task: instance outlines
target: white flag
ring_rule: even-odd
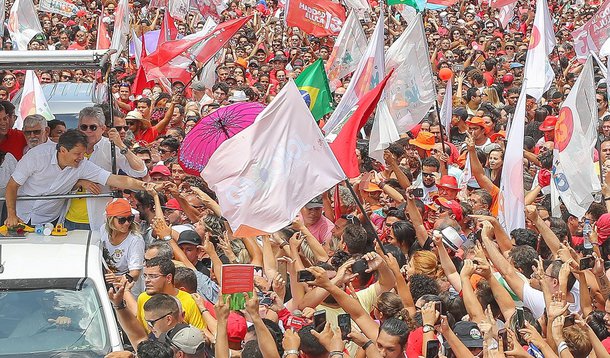
[[[128,0],[120,0],[116,8],[115,13],[115,22],[113,30],[113,34],[110,48],[118,51],[112,55],[111,59],[113,66],[117,60],[127,45],[127,38],[130,31],[130,16],[129,5]]]
[[[190,4],[190,0],[169,0],[169,13],[173,18],[181,21],[185,21],[187,16]]]
[[[498,218],[500,223],[508,234],[515,229],[525,227],[525,207],[523,177],[523,145],[525,124],[526,106],[526,97],[525,88],[523,87],[516,105],[515,111],[508,136],[501,177],[500,190],[500,198],[498,212]]]
[[[582,70],[580,75],[562,106],[559,113],[559,117],[555,129],[555,140],[553,176],[555,188],[569,212],[573,215],[582,218],[594,200],[594,194],[601,190],[601,185],[594,168],[593,152],[596,141],[597,113],[597,104],[595,94],[595,86],[593,70],[593,60],[590,55]]]
[[[338,125],[352,109],[363,95],[378,85],[384,77],[385,73],[384,58],[384,17],[382,10],[373,34],[367,47],[365,53],[358,64],[347,89],[345,93],[323,129],[325,133],[340,132],[333,128]]]
[[[444,127],[446,134],[447,138],[450,139],[450,133],[451,121],[453,113],[452,96],[452,79],[448,79],[446,87],[445,95],[440,111],[440,121]]]
[[[527,89],[527,94],[539,101],[542,96],[550,87],[554,79],[555,75],[550,63],[548,56],[553,50],[556,44],[555,36],[547,2],[546,0],[538,0],[536,4],[536,12],[530,38],[530,42],[525,65],[525,78]]]
[[[465,165],[459,180],[458,187],[461,189],[465,189],[472,178],[474,180],[472,173],[470,162],[470,154],[467,153],[465,161]]]
[[[354,11],[351,11],[340,33],[335,42],[330,56],[325,66],[331,91],[339,87],[340,79],[353,72],[364,54],[367,45],[365,33]]]
[[[33,70],[27,70],[22,91],[20,103],[16,112],[17,118],[13,128],[21,130],[23,126],[23,119],[29,115],[34,114],[39,114],[44,116],[47,120],[51,120],[55,118],[47,102],[38,79]]]
[[[28,45],[32,38],[38,34],[44,32],[38,19],[37,13],[32,0],[16,0],[10,10],[8,23],[7,26],[13,43],[17,45],[17,50],[28,50]]]
[[[292,222],[302,207],[310,200],[346,178],[340,166],[318,128],[315,121],[294,82],[290,80],[267,107],[258,115],[254,123],[220,145],[212,155],[201,175],[217,194],[222,213],[238,236],[251,231],[275,232]]]

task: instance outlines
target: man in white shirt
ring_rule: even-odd
[[[50,129],[47,124],[47,119],[43,116],[39,114],[33,114],[25,117],[23,121],[23,133],[26,139],[27,145],[24,149],[24,154],[31,149],[38,145],[46,142],[50,133]]]
[[[89,161],[110,172],[112,168],[111,143],[115,143],[116,168],[132,178],[143,178],[147,173],[147,169],[143,160],[130,150],[121,139],[120,134],[116,128],[109,128],[108,133],[108,138],[102,136],[106,130],[104,113],[100,107],[85,107],[80,111],[79,116],[78,129],[87,136],[88,143],[85,155]],[[73,199],[69,201],[65,224],[67,229],[99,230],[104,223],[104,210],[110,199],[106,198],[89,198],[85,199]],[[100,188],[93,188],[93,192],[109,193],[111,189],[107,186]]]
[[[59,138],[58,144],[49,141],[30,150],[18,164],[8,183],[6,191],[7,218],[4,224],[11,227],[23,222],[33,225],[55,222],[61,215],[64,210],[65,200],[24,200],[17,202],[17,195],[24,196],[61,195],[69,193],[75,186],[79,180],[84,179],[98,184],[133,190],[145,190],[145,183],[129,177],[114,175],[84,158],[88,143],[86,135],[77,130],[69,130]]]

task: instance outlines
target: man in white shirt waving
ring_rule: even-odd
[[[68,130],[59,139],[57,144],[49,141],[30,150],[18,164],[7,185],[6,192],[7,217],[5,224],[10,227],[22,222],[34,225],[54,222],[60,217],[65,206],[65,200],[30,200],[16,202],[17,195],[24,196],[59,195],[67,194],[74,188],[78,181],[82,179],[103,185],[107,185],[123,189],[144,190],[146,186],[144,182],[125,176],[114,175],[98,166],[85,158],[88,142],[87,135],[77,130]]]

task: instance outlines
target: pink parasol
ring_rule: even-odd
[[[258,114],[263,110],[265,106],[257,102],[243,102],[224,107],[219,108],[210,114],[202,118],[197,124],[186,136],[180,147],[178,157],[180,164],[187,173],[198,176],[207,164],[210,158],[215,151],[224,141],[240,132],[253,123]]]

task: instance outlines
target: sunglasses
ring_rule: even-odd
[[[155,323],[164,318],[172,314],[174,312],[169,312],[164,315],[154,320],[146,320],[146,321],[150,328],[154,327]]]
[[[25,130],[23,132],[25,136],[34,135],[40,135],[42,132],[42,130]]]
[[[427,177],[434,177],[435,175],[435,173],[428,173],[422,172],[422,174],[421,172],[422,176]]]
[[[118,131],[120,132],[121,130],[126,131],[130,130],[128,125],[125,126],[116,126],[112,127],[114,128]]]
[[[122,225],[126,223],[127,222],[132,223],[134,221],[135,217],[134,215],[130,215],[132,216],[124,217],[117,217],[117,220],[120,225]]]
[[[92,131],[96,131],[98,129],[98,125],[94,124],[91,125],[81,124],[79,127],[82,132],[83,130],[83,132],[88,130]]]
[[[3,83],[4,82],[14,81],[16,79],[13,77],[6,77],[3,79]]]

